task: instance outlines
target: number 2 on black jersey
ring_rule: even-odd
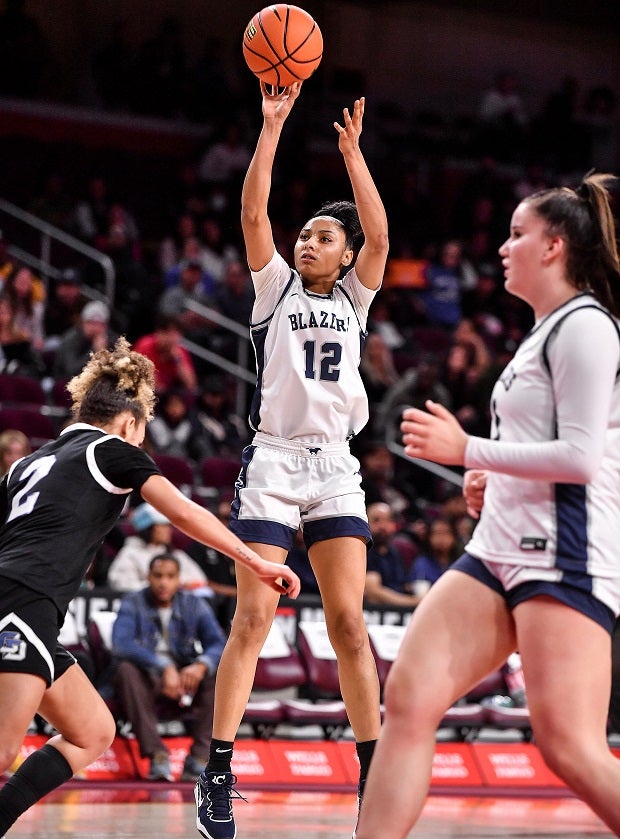
[[[326,342],[321,345],[320,350],[323,355],[320,362],[320,370],[319,379],[325,381],[338,381],[340,372],[337,368],[341,360],[342,354],[342,345],[336,342]],[[312,340],[307,340],[303,345],[305,356],[305,377],[309,379],[316,379],[315,363],[316,342]]]
[[[56,455],[48,455],[35,460],[28,465],[21,476],[19,481],[23,481],[29,478],[24,486],[15,494],[12,500],[10,512],[7,518],[7,523],[15,519],[20,516],[26,515],[32,512],[40,493],[38,491],[32,492],[33,488],[42,478],[46,477],[56,460]]]

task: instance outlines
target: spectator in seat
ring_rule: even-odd
[[[419,356],[417,365],[408,369],[401,377],[388,388],[381,403],[377,408],[376,415],[377,428],[385,430],[390,426],[392,431],[397,433],[400,422],[400,415],[404,406],[423,407],[428,399],[432,400],[451,408],[452,404],[451,394],[440,378],[440,363],[438,358],[435,354],[428,353]]]
[[[10,299],[14,313],[14,321],[16,328],[25,334],[35,350],[39,351],[43,348],[44,334],[44,322],[46,299],[46,293],[45,288],[41,280],[35,276],[31,269],[25,265],[17,265],[7,279],[5,286],[5,295]]]
[[[443,572],[460,556],[460,546],[454,526],[447,517],[441,516],[432,520],[429,524],[427,545],[413,561],[414,590],[422,596],[439,578]]]
[[[198,427],[194,416],[189,409],[189,400],[186,392],[177,388],[173,388],[161,394],[157,413],[148,427],[147,437],[151,453],[159,453],[196,461],[199,452],[196,440],[198,433]]]
[[[8,277],[14,269],[14,262],[9,252],[9,243],[2,230],[0,230],[0,292],[4,287],[4,285]]]
[[[54,284],[46,306],[44,319],[46,339],[45,344],[45,349],[51,349],[57,347],[61,336],[73,327],[79,325],[82,311],[88,301],[82,291],[80,273],[74,268],[69,267],[63,270]]]
[[[108,584],[115,590],[134,591],[143,587],[148,579],[149,567],[153,558],[164,553],[172,554],[180,566],[180,585],[185,588],[203,587],[207,585],[207,577],[198,564],[184,551],[173,548],[173,529],[168,519],[148,503],[142,503],[133,510],[131,520],[137,535],[129,535],[113,560],[108,571]]]
[[[227,264],[232,261],[241,259],[239,249],[226,237],[221,216],[216,212],[211,212],[203,217],[201,227],[201,249],[200,254],[204,268],[215,278],[217,285],[224,280]],[[213,192],[218,192],[217,187]]]
[[[225,642],[224,634],[207,602],[193,594],[181,590],[180,567],[177,558],[169,553],[152,558],[149,567],[148,584],[144,589],[124,595],[113,629],[113,654],[118,664],[114,678],[115,689],[125,717],[130,723],[139,745],[141,756],[150,758],[149,780],[172,781],[169,754],[158,731],[157,701],[178,709],[180,716],[187,716],[193,740],[189,753],[185,759],[181,780],[194,781],[201,771],[208,754],[212,727],[215,674]]]
[[[417,509],[417,499],[415,489],[411,482],[403,480],[396,472],[396,461],[394,455],[383,441],[378,440],[368,442],[360,454],[362,481],[362,487],[365,491],[367,506],[380,501],[389,504],[390,508],[397,519],[404,517]]]
[[[195,441],[195,446],[199,460],[205,457],[222,457],[239,458],[247,440],[246,423],[232,410],[225,379],[219,375],[215,374],[206,378],[199,394],[196,406],[197,431]]]
[[[179,265],[183,255],[186,241],[196,237],[197,229],[195,216],[190,212],[182,212],[176,219],[174,232],[165,236],[160,243],[158,260],[160,272],[164,277]],[[176,284],[178,276],[168,283],[164,281],[166,286]]]
[[[392,351],[389,347],[384,338],[379,332],[370,332],[366,338],[360,364],[360,373],[368,396],[370,417],[367,432],[377,437],[386,431],[376,423],[376,416],[378,408],[389,389],[400,379],[394,364]]]
[[[42,361],[39,353],[35,350],[29,335],[16,323],[13,304],[8,296],[2,295],[0,299],[0,366],[3,372],[32,376],[39,376],[42,371]]]
[[[108,306],[101,301],[91,301],[84,306],[81,312],[79,324],[69,329],[62,335],[61,340],[55,353],[53,372],[56,379],[68,379],[80,372],[89,359],[91,354],[101,349],[112,348],[118,336],[109,326],[110,314]]]
[[[22,431],[15,429],[8,429],[0,433],[0,479],[4,477],[14,462],[31,453],[32,449],[28,438]]]
[[[102,240],[108,227],[109,214],[112,203],[109,196],[107,181],[102,177],[95,175],[89,179],[85,190],[85,194],[76,204],[72,213],[72,227],[75,234],[90,244],[97,246]]]
[[[181,387],[191,391],[195,390],[197,384],[195,368],[190,354],[181,344],[183,334],[180,321],[176,316],[160,314],[156,320],[155,331],[151,334],[143,336],[136,341],[134,349],[154,362],[156,387],[159,392],[165,391],[173,387]]]
[[[366,579],[364,594],[365,601],[370,604],[383,604],[415,607],[419,602],[420,596],[414,592],[414,582],[412,556],[408,556],[393,542],[397,527],[389,504],[378,502],[367,506],[368,519],[373,542],[372,547],[368,549]]]
[[[237,593],[237,585],[234,561],[222,553],[197,541],[193,541],[188,548],[188,553],[206,574],[209,588],[214,594],[210,602],[222,627],[227,634],[230,629],[230,623],[235,609]],[[231,504],[230,500],[220,499],[213,514],[224,524],[228,526]]]
[[[218,310],[225,316],[245,327],[250,323],[254,297],[253,287],[249,270],[240,259],[234,258],[228,260],[225,265],[221,282],[214,293],[214,302]]]
[[[462,247],[459,241],[449,240],[442,245],[439,258],[431,261],[425,271],[425,288],[418,293],[424,316],[429,325],[450,330],[457,326],[462,317],[462,297],[464,286],[464,281],[462,271]]]
[[[172,316],[177,318],[185,336],[198,340],[204,338],[209,339],[210,323],[208,319],[187,307],[188,302],[196,303],[207,307],[212,305],[212,298],[204,289],[203,282],[204,274],[200,258],[195,257],[182,261],[178,285],[171,287],[164,291],[159,300],[158,311],[161,315]]]
[[[241,181],[249,165],[252,153],[248,146],[244,143],[241,127],[237,122],[231,120],[222,127],[216,140],[205,152],[200,161],[198,169],[200,180],[209,183],[236,183]]]

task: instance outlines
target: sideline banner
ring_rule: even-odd
[[[359,766],[354,743],[350,741],[265,740],[239,739],[235,746],[232,769],[242,787],[345,791],[358,789]],[[567,789],[562,781],[548,769],[535,745],[530,743],[444,743],[437,743],[432,770],[431,789],[471,788],[531,792],[535,789]],[[150,762],[140,757],[136,740],[117,736],[108,751],[76,777],[83,780],[145,780]],[[192,741],[188,736],[164,737],[170,756],[172,773],[177,782]],[[15,771],[28,756],[47,741],[47,736],[32,734],[25,738],[18,756],[7,775]],[[620,749],[611,749],[614,754],[620,758]]]
[[[510,743],[502,744],[478,743],[471,746],[480,768],[482,777],[482,783],[489,786],[524,787],[565,787],[564,783],[546,766],[538,750],[533,744],[525,743]]]

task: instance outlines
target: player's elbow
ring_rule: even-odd
[[[246,230],[254,227],[258,227],[261,223],[264,223],[267,218],[266,208],[260,206],[254,202],[250,201],[243,201],[241,209],[241,220],[242,228]]]
[[[378,231],[372,235],[365,237],[365,245],[368,251],[374,255],[387,258],[389,251],[389,239],[386,226],[386,228]]]

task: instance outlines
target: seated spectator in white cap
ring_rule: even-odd
[[[149,565],[154,556],[164,553],[170,553],[179,561],[181,586],[187,588],[199,588],[207,586],[207,577],[198,564],[182,550],[172,548],[172,539],[173,529],[168,519],[148,503],[143,503],[136,507],[132,515],[131,521],[136,533],[127,537],[123,545],[112,562],[108,571],[108,584],[112,589],[124,591],[133,591],[143,588],[148,582]]]
[[[79,374],[89,359],[91,353],[107,347],[111,349],[119,336],[109,327],[110,310],[104,302],[98,300],[88,302],[81,311],[80,322],[66,331],[62,336],[54,357],[53,376],[57,379],[68,379]]]

